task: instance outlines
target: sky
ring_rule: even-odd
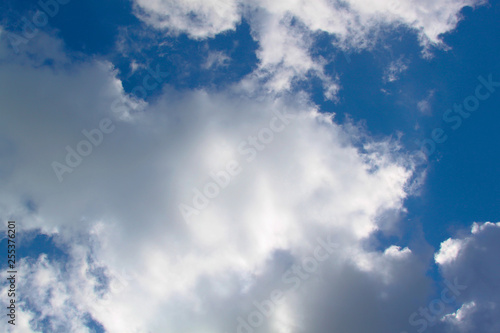
[[[1,332],[220,333],[459,333],[500,331],[500,178],[499,168],[500,116],[500,2],[496,0],[301,0],[279,1],[253,0],[3,0],[0,4],[0,244]],[[15,296],[10,296],[11,285],[7,253],[11,237],[8,221],[15,221]],[[7,314],[14,299],[15,321]]]

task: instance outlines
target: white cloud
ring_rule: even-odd
[[[240,22],[240,15],[237,2],[230,0],[213,0],[209,1],[197,0],[180,1],[170,0],[139,0],[135,2],[136,4],[136,13],[139,17],[158,29],[167,29],[172,33],[186,32],[191,36],[195,38],[204,38],[211,37],[224,31],[234,29],[235,25]]]
[[[485,4],[485,0],[427,0],[423,1],[403,0],[355,0],[341,1],[319,0],[268,1],[262,0],[212,0],[208,1],[194,0],[173,1],[169,0],[136,0],[137,15],[147,23],[156,28],[165,30],[169,33],[184,32],[194,38],[207,38],[234,28],[244,17],[250,24],[253,36],[259,43],[258,56],[261,64],[252,77],[253,83],[246,84],[255,87],[264,85],[266,89],[277,93],[289,90],[297,80],[303,80],[310,74],[317,75],[323,82],[325,89],[325,97],[334,100],[339,89],[338,78],[325,75],[323,69],[328,60],[312,58],[311,49],[315,33],[325,32],[335,37],[335,44],[343,50],[372,48],[383,35],[386,30],[402,26],[408,27],[418,34],[425,55],[430,56],[429,47],[434,46],[445,47],[441,39],[442,35],[453,30],[461,19],[460,11],[465,7]],[[385,78],[392,82],[408,65],[395,61]]]
[[[50,262],[44,254],[37,259],[21,260],[17,269],[18,273],[16,282],[17,300],[15,327],[20,327],[19,332],[65,331],[70,332],[90,332],[86,325],[86,308],[84,304],[78,303],[78,294],[83,290],[77,290],[83,286],[87,292],[92,292],[93,279],[83,280],[89,276],[74,276],[79,271],[70,267],[76,266],[82,269],[83,274],[86,267],[81,267],[79,262],[68,263],[71,274],[64,276],[64,263]],[[2,272],[2,279],[5,280],[10,274]],[[5,328],[11,325],[1,321]],[[6,295],[7,287],[1,291]]]
[[[489,333],[498,332],[500,328],[498,320],[500,313],[500,290],[497,285],[500,278],[500,262],[498,256],[500,249],[500,223],[489,223],[474,223],[470,233],[461,234],[455,238],[451,238],[442,243],[440,251],[436,254],[436,260],[442,273],[443,277],[451,281],[455,279],[462,285],[467,287],[457,299],[458,309],[454,312],[447,315],[443,318],[444,328],[451,332],[482,332]]]
[[[391,4],[383,1],[351,1],[345,6],[325,1],[255,2],[241,7],[235,2],[163,1],[137,1],[141,17],[156,27],[186,32],[195,38],[205,38],[235,27],[242,13],[247,15],[255,38],[260,42],[258,69],[238,85],[217,93],[205,90],[179,91],[166,87],[155,100],[147,103],[126,95],[111,63],[94,60],[70,65],[57,39],[42,35],[53,46],[44,51],[35,42],[27,53],[13,58],[3,40],[0,44],[0,108],[4,122],[0,123],[1,154],[10,162],[1,165],[0,217],[23,221],[20,232],[37,228],[55,236],[68,252],[69,262],[59,262],[42,255],[35,263],[22,261],[20,291],[24,296],[19,311],[22,332],[38,332],[45,318],[52,331],[86,332],[87,313],[111,332],[237,332],[238,316],[248,320],[258,302],[268,299],[275,288],[284,291],[283,299],[259,326],[261,332],[399,331],[408,326],[408,315],[426,301],[432,289],[427,273],[429,258],[396,245],[375,251],[369,237],[387,226],[384,213],[404,214],[403,203],[413,188],[414,167],[394,140],[375,141],[352,124],[338,125],[331,114],[320,113],[305,94],[285,94],[298,81],[313,73],[322,79],[332,100],[339,86],[336,79],[323,74],[324,59],[313,59],[310,53],[313,33],[320,30],[336,35],[342,47],[366,48],[376,41],[372,34],[387,25],[405,24],[418,30],[424,43],[438,43],[439,34],[455,27],[460,9],[471,2],[447,1]],[[450,329],[497,332],[498,302],[498,224],[474,224],[471,234],[444,241],[435,258],[446,280],[457,278],[468,286],[453,311],[443,317],[439,333]],[[222,170],[233,158],[239,162],[243,171],[188,225],[178,210],[179,203],[191,203],[194,189],[210,182],[210,173]],[[74,147],[85,138],[81,131],[98,127],[103,118],[111,119],[115,128],[60,184],[51,165],[53,161],[65,162],[66,146]],[[264,148],[255,148],[256,159],[249,163],[237,145],[267,127],[277,111],[297,117]],[[318,236],[330,235],[339,248],[324,263],[303,277],[298,288],[293,287],[298,275],[282,276],[315,254]],[[209,65],[224,64],[224,55],[214,54],[206,60]],[[35,213],[26,208],[26,197],[37,204]],[[47,58],[54,59],[53,67],[41,66]],[[123,101],[119,110],[114,101]]]
[[[483,0],[445,0],[433,1],[429,0],[417,2],[406,0],[401,1],[383,0],[349,0],[344,2],[320,0],[309,1],[299,0],[283,2],[273,2],[261,0],[249,1],[221,0],[202,1],[194,0],[175,1],[167,0],[136,0],[139,16],[154,27],[185,32],[194,37],[200,38],[209,37],[235,27],[241,16],[245,16],[247,12],[263,10],[268,14],[282,19],[289,15],[297,18],[312,31],[322,30],[336,35],[351,45],[365,45],[371,42],[366,40],[368,33],[379,25],[398,24],[404,24],[419,32],[422,38],[432,43],[440,43],[440,35],[453,30],[460,19],[460,12],[463,7],[484,4]],[[346,41],[353,36],[354,40]],[[243,6],[246,10],[239,10]]]
[[[456,259],[464,243],[463,240],[450,239],[442,242],[439,252],[435,256],[435,262],[441,265],[449,263]]]
[[[206,69],[213,69],[215,68],[227,66],[230,59],[227,55],[222,52],[217,52],[211,51],[208,55],[206,60],[203,66]]]
[[[89,313],[110,332],[174,331],[179,332],[235,331],[238,317],[252,311],[253,298],[266,297],[272,285],[287,289],[280,277],[292,262],[300,262],[314,251],[318,235],[331,234],[342,250],[318,271],[318,275],[334,282],[325,293],[320,293],[317,277],[298,290],[287,293],[286,302],[261,326],[264,331],[274,327],[282,331],[298,325],[315,327],[308,319],[299,319],[306,303],[312,305],[307,295],[318,294],[317,308],[340,293],[344,300],[346,284],[354,297],[348,300],[349,307],[335,315],[341,324],[324,322],[324,326],[379,325],[380,329],[393,328],[406,319],[379,322],[373,318],[362,325],[357,317],[346,318],[346,311],[360,302],[366,291],[370,295],[361,312],[390,303],[390,309],[409,310],[410,305],[399,306],[408,297],[426,293],[425,265],[407,249],[391,247],[386,252],[368,251],[363,245],[374,231],[380,229],[380,216],[388,211],[402,211],[413,169],[396,143],[389,140],[375,142],[355,127],[336,125],[332,115],[320,113],[304,94],[278,97],[262,95],[251,100],[238,90],[215,93],[202,90],[181,92],[166,88],[158,98],[127,116],[111,107],[115,100],[128,100],[111,65],[97,61],[36,67],[5,55],[0,68],[0,80],[5,83],[0,95],[3,121],[0,125],[4,147],[1,151],[10,162],[2,167],[3,178],[0,193],[0,216],[23,221],[20,233],[36,227],[57,235],[59,241],[67,246],[71,260],[63,271],[64,263],[40,258],[36,265],[23,265],[25,295],[38,305],[25,307],[24,311],[34,311],[32,327],[46,317],[56,327],[85,332],[85,313]],[[227,159],[238,159],[244,171],[190,224],[185,224],[177,205],[192,199],[192,188],[205,184],[210,174],[224,167]],[[74,147],[85,138],[81,131],[96,128],[103,118],[110,118],[116,127],[60,184],[51,166],[54,160],[64,162],[67,146]],[[268,125],[276,111],[298,115],[250,164],[236,146]],[[100,267],[111,280],[110,284],[101,285],[95,272]],[[30,212],[24,204],[27,197],[37,204],[37,212]],[[353,141],[364,146],[364,153],[356,148]],[[411,284],[418,285],[410,292],[403,292]]]
[[[404,60],[403,57],[398,58],[400,59],[391,62],[387,68],[384,73],[384,81],[389,82],[393,82],[399,79],[399,75],[404,72],[408,69],[408,66],[407,61]]]

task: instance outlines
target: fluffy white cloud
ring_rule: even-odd
[[[366,45],[372,43],[367,34],[381,26],[392,24],[402,24],[418,31],[422,38],[432,43],[439,43],[441,35],[455,28],[460,19],[460,12],[464,7],[485,4],[484,0],[445,0],[433,1],[429,0],[417,2],[409,0],[396,1],[390,0],[349,0],[344,2],[338,1],[318,0],[310,1],[298,0],[282,2],[276,2],[260,0],[239,1],[235,0],[212,0],[208,1],[188,0],[181,1],[161,0],[136,0],[137,9],[140,17],[153,26],[162,29],[170,29],[175,32],[182,31],[194,37],[209,37],[235,27],[241,16],[264,15],[271,15],[281,19],[288,17],[294,17],[312,31],[324,31],[335,35],[350,45]]]
[[[240,15],[237,2],[229,0],[214,0],[210,1],[196,0],[181,1],[169,0],[136,0],[136,12],[138,16],[156,28],[161,29],[167,29],[171,32],[177,33],[182,32],[187,32],[191,36],[195,38],[201,38],[212,37],[217,34],[227,30],[233,29],[240,20]]]
[[[87,300],[91,301],[96,297],[94,287],[96,283],[94,277],[88,274],[88,266],[85,262],[75,261],[67,263],[52,262],[48,260],[47,255],[43,254],[38,259],[22,260],[18,266],[17,285],[17,307],[16,330],[19,326],[19,332],[79,332],[84,333],[90,332],[87,326],[89,315],[87,311],[87,305],[79,302],[83,297],[77,297],[83,292],[87,292]],[[2,279],[6,279],[10,274],[2,272]],[[7,294],[7,287],[1,291]],[[6,327],[11,325],[2,322]],[[71,259],[76,259],[74,255]]]
[[[500,313],[500,294],[499,290],[500,272],[500,262],[498,255],[500,248],[500,223],[488,223],[474,223],[470,233],[459,235],[455,238],[451,238],[442,243],[440,251],[436,255],[436,260],[444,277],[452,282],[455,278],[466,288],[457,298],[458,309],[454,312],[447,315],[442,319],[447,332],[482,332],[489,333],[498,332],[500,328],[498,320]]]
[[[348,7],[317,1],[308,6],[298,1],[285,4],[268,3],[249,13],[252,31],[260,42],[260,68],[241,83],[224,91],[176,91],[166,86],[150,103],[126,95],[111,63],[95,60],[69,64],[58,40],[44,34],[49,49],[33,42],[28,53],[14,57],[1,39],[0,46],[0,136],[2,160],[9,161],[0,165],[0,217],[21,221],[19,234],[36,228],[54,236],[69,255],[68,263],[43,256],[21,263],[19,326],[21,332],[57,331],[88,332],[87,323],[90,317],[101,323],[108,332],[245,332],[249,327],[257,332],[401,331],[408,328],[410,314],[427,301],[432,289],[426,274],[430,258],[396,246],[375,250],[370,238],[375,231],[391,229],[384,217],[404,213],[403,203],[413,188],[414,165],[392,140],[375,141],[352,125],[339,126],[331,114],[321,113],[305,94],[267,94],[290,89],[290,84],[312,71],[329,83],[332,97],[338,86],[322,73],[323,60],[312,59],[309,53],[311,33],[319,29],[343,37],[350,46],[367,47],[366,34],[379,24],[378,13],[398,19],[383,20],[384,24],[408,20],[428,41],[437,42],[437,32],[454,26],[453,18],[438,30],[431,19],[402,19],[397,14],[401,7],[384,7],[382,2],[350,2]],[[471,234],[446,240],[435,257],[444,277],[452,282],[456,278],[468,287],[435,329],[438,333],[458,330],[497,332],[498,302],[498,224],[475,224]],[[236,4],[221,8],[194,2],[156,2],[154,13],[180,6],[174,17],[156,16],[157,25],[183,30],[200,39],[230,28],[238,21]],[[201,208],[193,201],[210,183],[234,161],[241,170]],[[66,150],[89,150],[82,141],[92,141],[83,132],[111,126],[113,131],[93,135],[92,152],[78,160]],[[52,162],[72,164],[59,182]],[[197,212],[185,221],[179,204],[190,205]],[[455,2],[454,10],[436,16],[452,18],[466,2]],[[224,56],[216,53],[206,63],[224,64]],[[193,31],[186,20],[202,19]],[[279,290],[281,300],[266,309]],[[255,88],[263,80],[267,91]],[[35,203],[35,211],[26,206],[28,200]],[[407,4],[418,14],[420,6]],[[42,65],[50,57],[53,66]],[[355,26],[350,20],[367,24]]]
[[[318,76],[324,83],[326,98],[334,100],[339,87],[338,78],[325,75],[323,69],[328,60],[312,57],[311,50],[314,35],[323,31],[334,37],[335,45],[345,50],[370,48],[377,43],[386,30],[403,26],[408,27],[416,32],[427,56],[430,45],[444,47],[440,37],[455,28],[460,19],[460,12],[464,7],[485,4],[485,0],[427,0],[423,1],[403,0],[350,0],[346,1],[316,0],[273,1],[261,0],[214,0],[206,1],[136,0],[137,15],[152,26],[173,33],[184,32],[194,38],[207,38],[234,28],[241,18],[246,19],[250,24],[254,38],[259,42],[258,56],[260,61],[260,66],[247,84],[256,87],[263,85],[267,90],[279,93],[290,89],[296,82],[305,79],[310,73]],[[395,63],[386,78],[391,81],[404,69],[405,63]]]
[[[10,163],[3,164],[0,197],[0,217],[22,221],[19,232],[38,228],[55,235],[68,250],[71,260],[69,265],[42,257],[33,265],[24,264],[22,289],[26,300],[34,303],[23,308],[33,320],[30,325],[34,333],[46,318],[55,329],[84,332],[87,312],[110,332],[140,332],[155,331],[204,332],[237,331],[237,317],[247,318],[255,309],[253,299],[265,300],[273,287],[286,290],[285,300],[259,328],[263,331],[297,331],[299,326],[315,327],[308,319],[299,319],[310,294],[319,294],[315,306],[321,309],[338,294],[347,301],[346,286],[355,281],[348,306],[356,306],[367,291],[371,295],[362,312],[367,314],[371,306],[403,304],[405,297],[415,298],[426,293],[425,265],[407,249],[392,247],[383,252],[367,250],[365,244],[372,233],[382,227],[381,214],[402,211],[413,172],[412,164],[399,149],[398,144],[389,140],[375,142],[355,127],[336,125],[332,115],[319,113],[306,95],[249,98],[239,89],[216,93],[201,90],[180,92],[165,88],[157,99],[149,103],[137,101],[126,96],[111,64],[95,61],[69,65],[56,59],[53,66],[33,66],[29,57],[19,58],[3,53],[0,74],[2,155]],[[194,188],[200,189],[213,180],[209,173],[223,171],[231,160],[237,161],[242,171],[187,224],[178,208],[180,203],[193,205]],[[295,291],[282,278],[292,264],[303,265],[315,252],[319,238],[328,235],[340,248],[314,272],[315,276]],[[66,164],[67,148],[85,151],[83,130],[94,130],[108,117],[114,127],[81,161],[59,180],[53,168],[54,161]],[[357,317],[345,318],[345,310],[335,316],[341,323],[325,321],[323,329],[360,323]],[[384,330],[397,324],[373,318],[365,322]],[[318,275],[329,281],[328,292],[320,296]],[[26,199],[34,202],[37,208],[33,213],[26,205]],[[409,293],[402,292],[410,285],[418,285]],[[408,312],[410,304],[398,307]],[[361,285],[370,280],[366,291]]]

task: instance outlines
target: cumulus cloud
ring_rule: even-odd
[[[0,210],[1,218],[21,221],[19,233],[34,229],[52,236],[70,258],[68,263],[45,255],[21,261],[19,317],[22,332],[58,331],[89,332],[88,320],[96,320],[109,332],[265,332],[398,331],[411,329],[408,316],[432,296],[432,283],[426,275],[430,258],[395,245],[379,249],[371,242],[375,232],[396,227],[384,220],[388,214],[405,214],[404,202],[414,188],[419,175],[398,142],[388,138],[375,140],[352,124],[339,125],[332,114],[322,113],[305,93],[286,94],[296,82],[313,73],[324,81],[327,97],[334,99],[339,86],[338,78],[324,75],[325,60],[310,56],[314,32],[323,31],[335,36],[340,48],[370,48],[379,30],[389,25],[406,25],[418,31],[423,44],[439,42],[439,35],[456,27],[461,8],[477,1],[399,2],[395,4],[384,1],[314,2],[136,1],[137,15],[154,27],[175,33],[184,32],[195,38],[207,38],[234,28],[243,16],[249,21],[254,38],[259,41],[259,68],[242,81],[223,91],[180,91],[164,86],[155,99],[145,101],[127,94],[112,63],[91,59],[70,64],[58,39],[42,34],[40,38],[49,48],[33,42],[26,53],[14,56],[6,45],[5,35],[0,36],[0,108],[3,120],[0,124],[1,163]],[[457,279],[468,287],[434,329],[497,332],[497,284],[498,224],[475,224],[471,233],[446,240],[434,257],[445,279]],[[211,53],[204,65],[208,68],[225,64],[225,54]],[[152,75],[141,66],[135,66],[133,75]],[[207,184],[218,189],[216,195],[208,195]],[[196,211],[187,218],[182,204]],[[228,177],[230,163],[240,171]],[[401,73],[402,65],[395,64],[394,75]],[[54,161],[66,167],[55,170]],[[229,181],[220,186],[222,174]]]
[[[402,303],[408,283],[417,283],[419,293],[427,290],[422,261],[409,250],[392,247],[383,252],[366,249],[364,244],[381,225],[380,216],[387,212],[401,212],[413,174],[413,166],[396,142],[389,140],[375,141],[354,126],[338,126],[331,114],[321,113],[305,94],[249,98],[240,87],[217,93],[203,90],[180,92],[166,86],[157,99],[147,102],[127,96],[112,65],[104,61],[90,60],[70,65],[56,59],[51,66],[34,66],[29,57],[13,57],[4,52],[0,67],[2,112],[2,156],[10,162],[2,165],[1,218],[22,221],[20,233],[35,228],[56,237],[70,257],[70,265],[42,256],[34,263],[24,263],[22,312],[31,319],[29,332],[48,324],[52,329],[87,332],[86,321],[93,317],[110,332],[174,331],[178,332],[237,331],[239,317],[246,318],[255,310],[254,300],[266,300],[272,286],[287,291],[284,302],[259,326],[259,330],[285,332],[315,325],[300,317],[310,294],[318,294],[318,310],[330,300],[319,296],[320,277],[329,283],[328,292],[346,299],[345,286],[352,281],[369,281],[370,301],[363,310],[394,300]],[[187,223],[178,208],[181,203],[193,205],[194,192],[213,180],[211,174],[223,171],[232,160],[237,162],[242,171]],[[309,282],[292,291],[282,275],[294,267],[304,267],[307,258],[315,255],[319,236],[326,236],[339,247],[338,253],[329,257]],[[99,129],[103,120],[109,121],[115,130],[102,134],[102,141],[77,163],[73,151],[88,151],[81,142],[90,140],[84,133]],[[54,160],[72,169],[63,174],[61,183],[53,167]],[[323,322],[324,328],[356,323],[356,317],[341,319],[342,324]],[[354,306],[365,291],[356,289],[350,306]],[[382,328],[395,326],[372,317],[374,324]],[[413,272],[414,278],[399,280]]]
[[[500,262],[498,258],[500,247],[500,223],[474,223],[470,232],[460,234],[455,238],[451,238],[442,243],[441,247],[435,257],[444,278],[451,280],[456,279],[467,288],[456,298],[459,305],[457,310],[447,315],[442,319],[446,332],[484,332],[488,333],[498,332],[500,326],[498,322],[500,299],[499,287],[500,275]]]

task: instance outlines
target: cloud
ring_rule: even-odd
[[[417,105],[418,110],[423,114],[424,114],[428,115],[432,113],[432,109],[431,104],[435,94],[435,90],[430,90],[425,98],[418,102]]]
[[[239,23],[240,19],[240,15],[237,2],[229,0],[213,0],[209,1],[195,0],[186,1],[160,0],[139,0],[135,2],[136,6],[136,15],[158,29],[164,29],[174,33],[186,32],[194,38],[203,38],[212,37],[224,31],[234,29],[235,25]]]
[[[384,81],[387,82],[393,82],[399,79],[399,75],[404,72],[408,69],[408,66],[407,61],[404,61],[403,57],[398,58],[400,59],[391,62],[384,72]]]
[[[371,316],[362,325],[357,316],[347,317],[347,310],[362,304],[361,314],[369,314],[369,308],[389,305],[384,316],[396,309],[408,310],[410,306],[403,300],[417,298],[427,292],[424,261],[409,250],[390,246],[385,252],[365,248],[372,233],[384,227],[381,218],[386,212],[402,212],[415,170],[397,142],[388,139],[374,140],[353,125],[339,126],[331,114],[321,113],[305,94],[276,96],[265,94],[250,98],[238,86],[219,92],[203,90],[179,91],[166,86],[156,99],[145,102],[125,94],[115,69],[107,62],[91,60],[70,64],[56,60],[49,66],[34,66],[29,59],[3,55],[0,73],[3,88],[0,94],[3,121],[0,125],[2,144],[1,155],[10,162],[2,165],[0,216],[21,221],[19,233],[35,229],[54,236],[71,258],[68,263],[41,256],[34,264],[22,264],[24,302],[20,308],[32,320],[30,325],[33,332],[45,325],[58,329],[86,332],[86,314],[100,323],[110,332],[174,331],[178,332],[237,331],[237,317],[246,317],[255,310],[254,299],[264,300],[273,288],[291,287],[281,279],[284,272],[314,254],[318,237],[329,234],[340,249],[299,289],[287,292],[284,303],[260,326],[261,330],[282,332],[299,327],[317,327],[319,332],[350,325],[389,328],[397,324]],[[186,224],[178,209],[179,203],[192,201],[194,189],[210,181],[210,173],[222,170],[230,160],[238,160],[243,170],[190,224]],[[67,163],[68,146],[78,152],[79,141],[90,140],[82,131],[96,129],[103,119],[109,118],[115,128],[60,182],[52,166],[53,162]],[[238,143],[259,134],[277,113],[295,115],[295,119],[264,148],[254,147],[256,158],[250,162],[238,150]],[[331,320],[323,318],[316,325],[299,314],[314,308],[320,313],[336,299],[344,300],[349,305]],[[325,293],[321,292],[319,276],[329,282]],[[137,70],[136,75],[148,75],[147,71]],[[26,197],[35,204],[27,208]],[[317,295],[313,304],[308,295]]]
[[[460,12],[464,7],[484,4],[484,1],[464,0],[447,0],[415,2],[408,0],[400,1],[380,0],[370,1],[366,0],[332,1],[321,0],[307,1],[272,2],[259,0],[253,1],[220,0],[202,1],[181,1],[159,0],[152,1],[136,0],[138,15],[146,22],[159,29],[171,29],[175,32],[184,32],[196,38],[206,38],[235,27],[241,16],[245,17],[254,11],[263,11],[262,15],[271,15],[282,19],[288,16],[297,18],[303,24],[312,31],[324,31],[337,36],[352,45],[366,45],[371,42],[367,40],[368,33],[380,25],[403,24],[419,32],[422,39],[436,44],[441,42],[439,36],[454,29],[460,19]],[[246,10],[239,10],[242,6]],[[351,37],[355,38],[348,42]]]
[[[498,258],[500,233],[500,223],[474,223],[470,232],[460,234],[443,242],[439,251],[435,257],[444,278],[451,281],[457,279],[461,285],[467,286],[465,290],[457,299],[458,309],[443,318],[443,324],[447,332],[483,332],[488,333],[498,332],[500,326],[497,319],[499,315],[500,296],[498,282],[500,278],[500,267]]]
[[[215,68],[227,66],[227,65],[230,60],[230,59],[227,55],[222,52],[216,52],[212,51],[211,53],[210,51],[205,62],[203,66],[204,68],[209,70]]]
[[[425,56],[430,56],[430,47],[445,47],[442,39],[442,35],[454,30],[461,18],[461,10],[468,6],[473,7],[487,3],[482,0],[429,0],[416,2],[411,0],[359,0],[337,1],[322,0],[270,1],[257,0],[239,1],[235,0],[185,1],[158,0],[152,1],[136,0],[136,14],[146,23],[169,34],[183,32],[196,39],[212,37],[225,31],[234,29],[242,18],[249,22],[254,39],[259,43],[258,57],[261,64],[246,84],[257,89],[262,86],[269,91],[278,93],[291,90],[300,81],[306,79],[308,75],[315,75],[322,80],[325,92],[325,98],[335,100],[340,87],[337,76],[329,76],[324,73],[324,66],[333,59],[312,57],[312,48],[313,42],[319,33],[327,33],[332,37],[334,45],[342,50],[355,50],[370,49],[382,39],[385,33],[404,26],[417,33]],[[395,62],[386,74],[386,79],[392,81],[404,70],[407,65]]]
[[[56,332],[60,331],[73,332],[90,332],[86,325],[88,313],[84,304],[79,303],[78,295],[84,290],[92,292],[92,285],[95,283],[90,275],[85,275],[87,266],[80,266],[80,262],[76,261],[69,263],[71,274],[65,275],[64,263],[51,262],[44,253],[36,261],[32,259],[27,260],[23,259],[18,266],[17,295],[17,311],[16,327],[20,327],[20,332],[44,332],[49,331]],[[78,270],[71,267],[75,265],[83,276],[77,276]],[[5,280],[9,275],[3,272],[1,277]],[[6,289],[2,290],[7,294]]]
[[[409,2],[362,1],[336,2],[185,2],[137,0],[137,15],[156,28],[175,33],[185,32],[195,39],[208,38],[233,28],[243,17],[249,21],[253,37],[259,41],[259,68],[240,82],[219,92],[206,89],[180,91],[165,85],[155,98],[146,101],[125,93],[116,69],[108,62],[91,58],[70,64],[60,40],[43,33],[22,54],[13,56],[3,33],[0,40],[0,107],[4,121],[0,124],[0,154],[5,163],[1,164],[0,216],[21,221],[19,233],[35,230],[50,235],[69,256],[68,261],[43,255],[21,261],[19,319],[23,332],[56,331],[89,332],[89,319],[98,321],[108,332],[244,332],[357,331],[394,332],[413,329],[409,316],[432,297],[433,284],[427,276],[430,254],[417,254],[410,248],[391,245],[382,248],[373,242],[376,231],[397,229],[398,220],[388,223],[387,216],[405,214],[404,202],[422,177],[397,141],[387,138],[374,139],[353,124],[338,125],[333,114],[322,113],[306,93],[292,92],[295,84],[313,74],[323,79],[326,97],[334,99],[340,85],[337,77],[327,77],[323,69],[328,60],[311,56],[314,35],[320,30],[335,36],[339,48],[371,48],[384,28],[405,25],[417,30],[423,45],[439,44],[439,35],[454,28],[467,1]],[[470,232],[444,241],[434,258],[444,279],[468,286],[443,312],[433,330],[439,333],[461,331],[497,332],[498,302],[498,224],[475,224]],[[197,191],[235,160],[242,170],[187,223],[178,208],[181,203],[192,205]],[[258,142],[274,119],[281,119],[283,130],[272,130],[273,139],[263,146]],[[207,68],[223,65],[227,59],[222,53],[210,53],[205,64]],[[402,60],[391,65],[388,78],[395,78],[406,66]],[[143,84],[150,72],[137,64],[133,70]],[[72,169],[58,177],[53,161]],[[114,131],[96,133],[108,119]],[[331,254],[324,242],[337,245]],[[320,260],[318,249],[328,257]]]

